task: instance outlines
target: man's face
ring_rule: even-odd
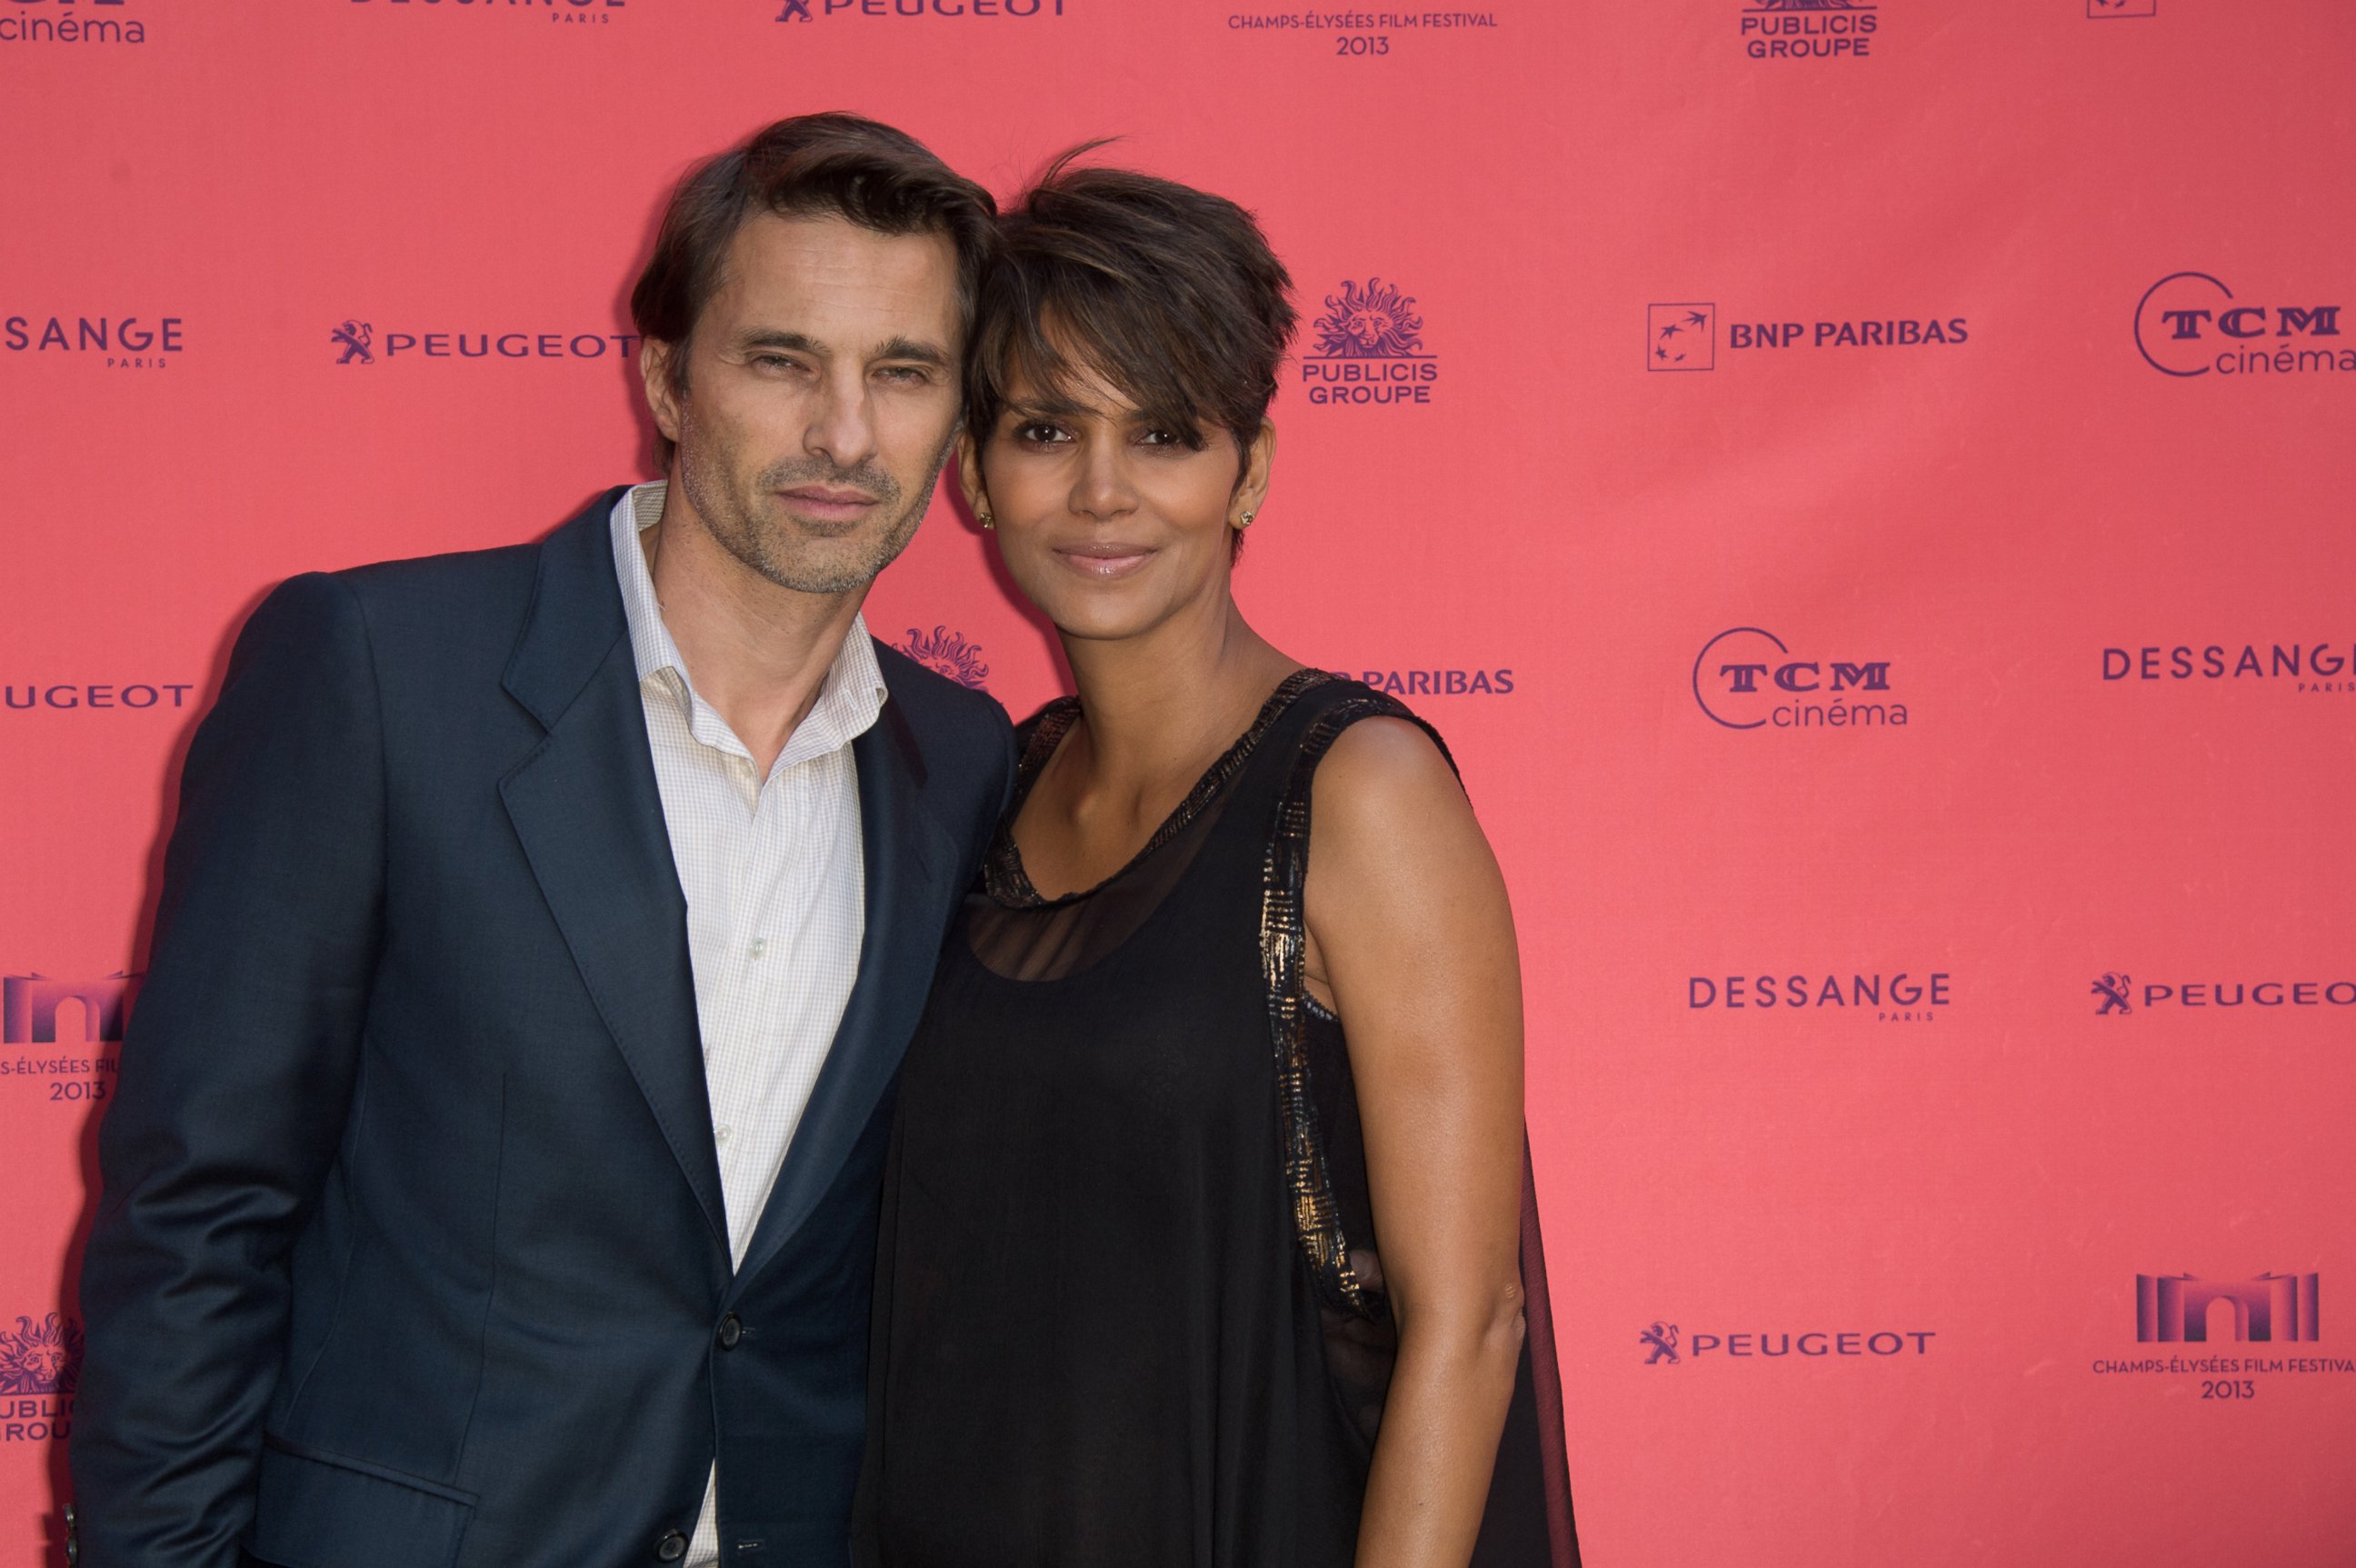
[[[699,521],[746,568],[787,589],[837,595],[862,589],[910,541],[926,509],[959,413],[959,339],[955,247],[945,235],[883,235],[834,217],[761,215],[747,220],[730,245],[718,288],[707,303],[687,345],[651,345],[642,366],[657,425],[678,445],[674,474]],[[684,387],[673,390],[666,356],[686,352]]]

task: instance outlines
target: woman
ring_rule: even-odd
[[[863,1549],[883,1568],[1543,1568],[1573,1563],[1559,1411],[1523,1150],[1518,960],[1502,878],[1438,739],[1395,701],[1304,667],[1252,631],[1229,594],[1230,564],[1268,495],[1276,440],[1265,414],[1293,322],[1286,274],[1242,209],[1183,186],[1063,161],[1003,220],[1004,260],[984,285],[960,458],[966,498],[1020,587],[1056,625],[1079,692],[1031,721],[1012,806],[958,926],[904,1070],[886,1196]]]

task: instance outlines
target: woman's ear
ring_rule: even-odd
[[[989,516],[991,510],[980,460],[979,445],[970,428],[961,428],[957,438],[956,450],[958,486],[968,509],[978,521]]]
[[[1229,510],[1231,525],[1245,526],[1237,521],[1247,516],[1256,516],[1263,506],[1269,488],[1276,441],[1276,430],[1272,422],[1264,419],[1251,442],[1243,450],[1241,466]]]

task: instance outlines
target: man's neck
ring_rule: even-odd
[[[683,490],[674,483],[668,492],[663,521],[639,533],[666,629],[677,647],[697,693],[713,707],[752,754],[757,778],[765,779],[791,736],[814,705],[864,597],[864,589],[839,595],[807,594],[772,583],[737,560],[694,514]]]

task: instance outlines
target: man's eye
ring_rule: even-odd
[[[878,372],[884,379],[904,385],[922,384],[929,381],[929,373],[925,368],[916,366],[886,366],[880,369]]]
[[[748,363],[757,368],[769,371],[795,370],[799,368],[798,362],[785,356],[773,353],[756,353],[748,359]]]

